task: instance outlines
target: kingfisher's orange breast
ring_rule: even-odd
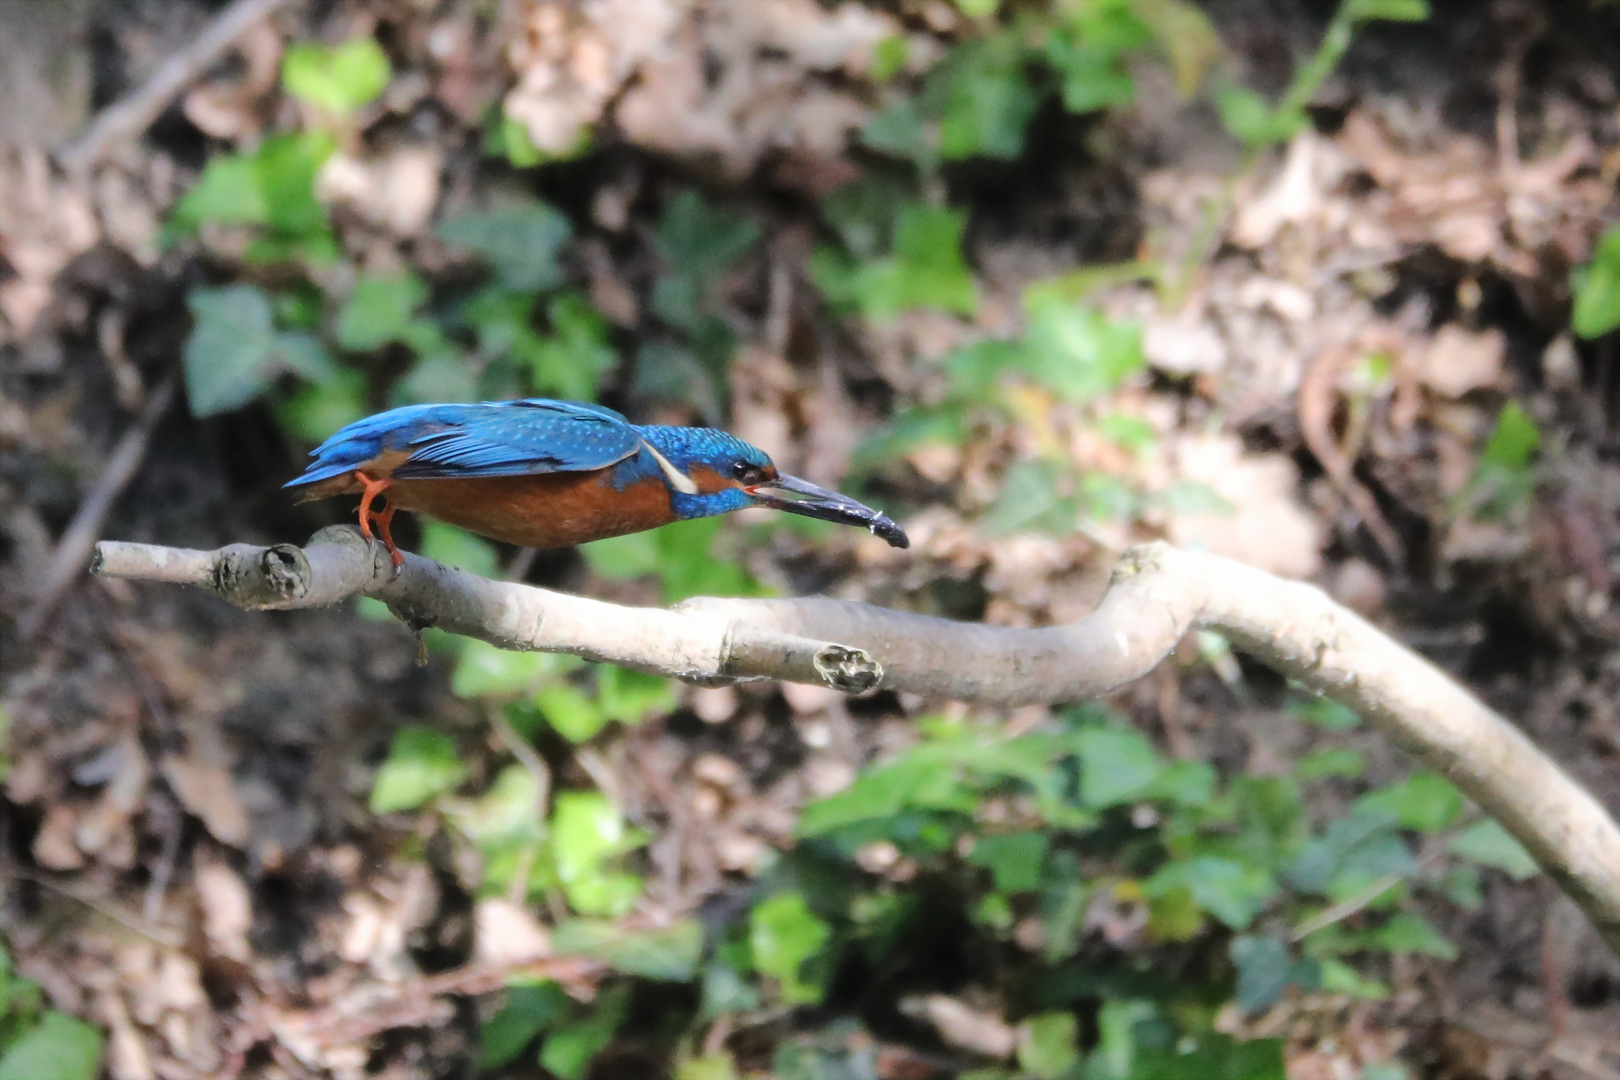
[[[654,528],[676,520],[667,486],[655,477],[617,490],[609,480],[611,469],[582,473],[554,473],[529,476],[395,480],[386,491],[389,503],[401,509],[422,513],[499,541],[527,547],[546,548],[562,547]]]

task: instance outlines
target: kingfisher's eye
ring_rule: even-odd
[[[732,464],[731,471],[732,477],[741,484],[745,486],[751,486],[761,483],[765,478],[763,469],[744,460],[739,459]]]

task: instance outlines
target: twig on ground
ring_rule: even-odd
[[[233,0],[198,37],[159,66],[146,81],[117,102],[101,111],[82,134],[56,155],[63,168],[72,173],[82,173],[111,154],[120,143],[135,142],[179,94],[211,66],[233,45],[250,26],[274,13],[287,0]]]
[[[826,685],[851,692],[878,687],[998,707],[1094,697],[1151,671],[1192,629],[1212,630],[1299,683],[1355,710],[1429,767],[1443,773],[1518,839],[1620,953],[1620,828],[1601,805],[1523,734],[1434,666],[1310,585],[1280,579],[1235,561],[1153,543],[1132,548],[1116,564],[1110,589],[1095,613],[1075,623],[1038,630],[966,624],[823,598],[758,600],[698,598],[668,610],[631,608],[472,576],[411,555],[397,576],[381,546],[367,544],[351,526],[316,533],[307,547],[233,545],[210,553],[108,541],[98,545],[93,569],[101,575],[198,585],[243,608],[322,607],[359,594],[381,598],[410,625],[434,625],[512,649],[564,652],[694,681],[767,678]]]
[[[177,389],[177,377],[169,376],[149,395],[142,413],[124,434],[108,459],[102,471],[57,545],[32,604],[19,620],[18,633],[22,640],[29,641],[42,630],[69,588],[81,573],[112,506],[138,470],[145,456],[151,436],[172,402]]]

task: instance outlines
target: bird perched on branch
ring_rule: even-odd
[[[765,506],[811,517],[865,527],[897,548],[909,546],[905,532],[887,516],[847,497],[779,472],[766,453],[724,432],[706,428],[632,425],[621,413],[598,405],[541,399],[472,404],[430,404],[393,409],[347,425],[312,452],[313,464],[285,487],[301,489],[299,502],[349,493],[360,495],[359,525],[368,540],[374,526],[398,568],[404,562],[389,529],[396,509],[419,512],[519,547],[555,548],[641,531],[677,521],[716,515],[751,506]],[[386,497],[386,508],[375,509],[379,497]]]

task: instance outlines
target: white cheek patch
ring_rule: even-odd
[[[685,495],[699,495],[700,491],[697,485],[690,477],[679,470],[661,453],[647,441],[642,440],[641,444],[653,457],[673,489]]]

